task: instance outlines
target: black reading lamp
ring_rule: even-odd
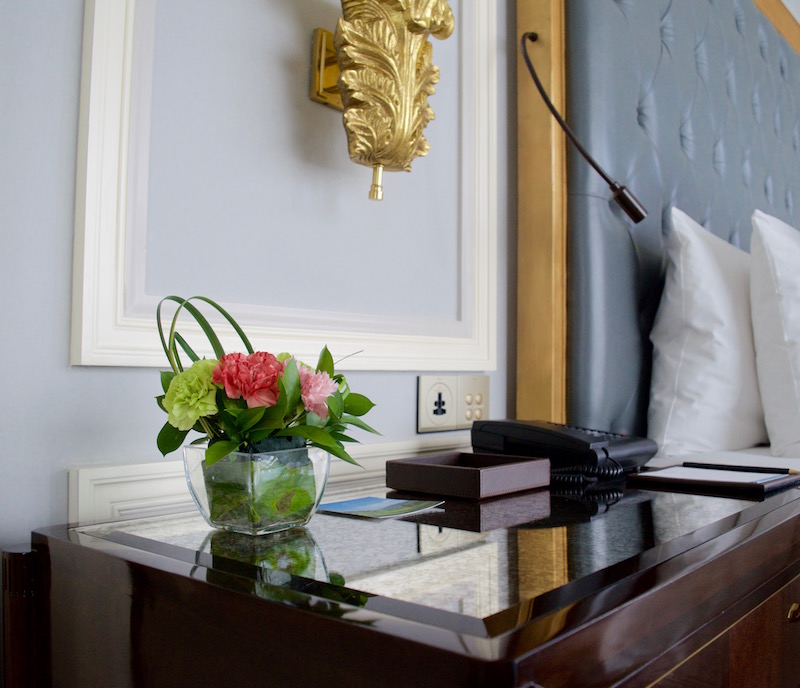
[[[591,165],[610,187],[613,199],[621,207],[634,223],[638,223],[646,217],[647,211],[628,189],[612,179],[587,152],[577,139],[565,121],[554,107],[537,76],[527,51],[526,41],[535,42],[539,36],[534,32],[527,32],[522,35],[521,46],[523,57],[535,84],[543,100],[567,136],[584,158]]]

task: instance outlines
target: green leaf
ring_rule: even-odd
[[[334,373],[334,364],[332,356],[326,346],[324,346],[320,354],[316,369],[317,372],[326,372],[329,376],[333,377]]]
[[[241,417],[247,410],[237,406],[223,407],[218,404],[219,413],[218,418],[223,431],[228,435],[231,440],[240,441],[239,436],[243,430],[243,424]]]
[[[191,297],[187,299],[172,295],[163,298],[157,308],[157,323],[162,345],[174,371],[182,370],[178,355],[176,343],[176,333],[177,324],[181,311],[185,308],[194,318],[203,331],[212,347],[217,358],[225,354],[218,338],[213,329],[202,314],[190,301],[198,299],[211,303],[215,308],[219,307],[203,297]],[[161,323],[161,307],[167,299],[179,304],[172,318],[168,339],[165,340]]]
[[[163,405],[163,400],[165,399],[165,395],[161,395],[156,397],[155,398],[159,407],[162,411],[167,412],[166,408]]]
[[[160,301],[156,310],[157,327],[162,346],[173,370],[178,373],[182,370],[177,351],[177,344],[180,344],[191,358],[194,354],[180,335],[176,333],[177,322],[180,314],[183,309],[190,313],[201,328],[206,336],[214,351],[216,358],[220,358],[225,352],[215,332],[203,314],[190,301],[201,301],[211,306],[223,316],[240,337],[248,353],[253,353],[252,345],[239,325],[223,308],[210,299],[200,296],[194,296],[187,299],[179,296],[170,295]],[[172,301],[178,304],[178,308],[173,316],[168,337],[164,337],[161,312],[163,304],[167,301]]]
[[[329,417],[336,421],[340,419],[344,411],[344,402],[341,394],[336,390],[326,401],[329,411]]]
[[[360,466],[346,451],[339,442],[332,438],[326,430],[305,425],[307,426],[294,426],[277,432],[274,436],[298,436],[303,437],[311,442],[311,444],[327,451],[333,455],[346,461],[347,462],[360,467]]]
[[[358,416],[364,415],[376,405],[373,402],[365,396],[357,393],[351,393],[344,398],[344,409],[346,413]]]
[[[237,423],[241,431],[244,432],[256,425],[262,418],[265,412],[265,407],[254,407],[256,408],[246,409],[240,413],[237,418]]]
[[[199,296],[190,298],[204,301],[214,308],[226,319],[242,341],[248,353],[253,353],[254,351],[252,345],[242,329],[231,315],[224,309],[215,302],[205,297]]]
[[[338,442],[346,442],[357,443],[357,440],[349,436],[342,433],[336,432],[331,432],[331,436]]]
[[[168,390],[170,383],[175,376],[175,373],[172,371],[161,371],[160,376],[162,388],[165,394]]]
[[[220,412],[218,417],[221,427],[226,434],[230,435],[238,431],[239,427],[236,414],[229,410],[225,410]]]
[[[374,429],[361,419],[354,416],[344,415],[341,419],[341,423],[347,424],[354,425],[368,432],[375,434],[381,434]]]
[[[177,334],[176,330],[177,320],[181,308],[185,308],[194,318],[203,331],[212,347],[215,355],[217,359],[221,358],[225,353],[218,337],[210,324],[205,317],[194,305],[190,303],[194,298],[209,301],[200,297],[191,297],[184,301],[174,315],[170,332],[170,340],[171,348],[175,351],[175,344],[174,340]]]
[[[217,407],[221,409],[223,408],[235,415],[247,409],[247,402],[243,399],[230,399],[224,393],[224,389],[218,388],[216,395]]]
[[[305,421],[306,425],[322,428],[326,427],[327,421],[322,419],[320,416],[315,413],[311,412],[307,412]]]
[[[157,446],[163,457],[179,448],[182,444],[189,431],[183,431],[176,428],[167,422],[162,428],[157,437]]]
[[[258,430],[267,429],[272,430],[282,428],[284,424],[283,419],[284,410],[280,407],[276,406],[274,407],[266,408],[263,413],[262,418],[249,430]]]
[[[257,429],[251,429],[248,433],[248,442],[252,445],[256,444],[261,441],[269,437],[274,434],[275,428],[259,428]]]
[[[238,449],[239,444],[235,442],[224,440],[220,440],[210,445],[206,451],[206,465],[207,467],[212,465]]]
[[[228,398],[225,394],[223,388],[219,387],[218,386],[215,394],[215,398],[218,409],[222,410],[222,409],[226,408],[226,401]]]
[[[199,360],[199,357],[193,350],[182,336],[176,331],[175,334],[175,340],[178,345],[183,349],[192,362],[195,362]]]
[[[325,449],[332,447],[338,446],[336,442],[327,431],[321,428],[305,425],[298,425],[278,431],[274,436],[297,436],[302,437]]]
[[[352,458],[342,446],[336,444],[336,448],[325,448],[332,454],[340,458],[349,463],[363,468],[359,463]]]
[[[300,378],[295,359],[291,359],[286,361],[283,373],[279,378],[278,383],[281,394],[278,396],[284,396],[284,408],[290,412],[295,408],[300,401]]]

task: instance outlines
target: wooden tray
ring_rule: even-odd
[[[455,452],[432,456],[391,460],[386,463],[386,486],[398,490],[471,499],[482,499],[550,485],[550,460],[501,455]]]

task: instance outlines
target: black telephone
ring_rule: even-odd
[[[552,478],[560,474],[580,475],[602,479],[612,478],[638,470],[659,450],[654,440],[542,421],[488,420],[472,422],[472,445],[474,451],[510,455],[550,458]]]

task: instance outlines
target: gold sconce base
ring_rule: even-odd
[[[340,111],[344,110],[341,96],[337,84],[340,72],[338,66],[333,33],[321,28],[316,28],[313,33],[312,53],[310,83],[310,90],[309,94],[311,99]]]
[[[374,200],[382,200],[383,198],[382,179],[384,167],[382,164],[376,164],[373,168],[373,176],[372,183],[369,194],[369,199]]]

